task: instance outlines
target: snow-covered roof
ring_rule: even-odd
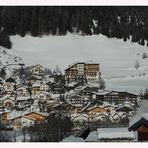
[[[91,86],[87,84],[88,85],[83,86],[79,86],[75,88],[75,91],[80,91],[88,87],[92,87]]]
[[[106,95],[112,92],[112,90],[104,90],[106,91],[94,92],[93,93],[93,94],[100,95]]]
[[[1,101],[3,101],[7,99],[14,101],[15,97],[6,96],[2,96],[4,97],[0,98]]]
[[[133,139],[134,141],[135,137],[135,136],[133,132],[129,132],[128,129],[129,128],[125,128],[123,127],[121,128],[98,128],[97,130],[98,134],[98,138],[99,140],[104,139],[111,139],[109,140],[113,139],[111,140],[120,139]]]
[[[27,86],[25,85],[17,85],[17,89],[23,88],[27,89]]]
[[[72,135],[62,140],[61,142],[84,142],[86,141],[82,138],[76,137]]]
[[[41,92],[37,92],[36,96],[41,95],[39,94],[51,95],[51,93],[44,91],[39,91]]]
[[[72,87],[80,82],[72,82],[67,84],[68,87]]]
[[[106,112],[108,110],[104,109],[100,104],[99,107],[97,103],[96,105],[90,107],[85,110],[89,111],[97,108],[99,108],[105,111]]]
[[[70,106],[78,107],[82,107],[84,105],[80,104],[74,104],[71,102],[67,100],[66,99],[66,103],[72,105]]]
[[[77,120],[82,121],[83,120],[88,121],[89,116],[86,114],[77,114],[77,115],[72,117],[72,120],[76,121]]]
[[[88,136],[85,140],[85,142],[97,142],[98,141],[97,136],[97,131],[92,131],[94,132],[90,132]]]
[[[143,118],[144,119],[148,121],[148,100],[142,100],[141,104],[140,102],[140,107],[137,111],[135,115],[136,116],[134,116],[130,119],[129,126],[130,127],[140,120],[141,119]]]
[[[12,111],[9,116],[9,120],[15,119],[15,118],[28,115],[28,114],[33,113],[33,112],[44,116],[48,116],[48,113],[46,113],[35,111],[30,111],[30,108],[29,110],[23,111]]]
[[[17,96],[17,100],[22,101],[20,100],[24,101],[22,100],[28,100],[29,98],[29,96]]]
[[[37,78],[35,79],[42,80],[42,77],[40,76],[33,75],[28,78],[28,79]]]
[[[40,87],[41,84],[37,83],[35,83],[31,86],[34,87]]]

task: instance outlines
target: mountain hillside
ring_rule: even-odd
[[[19,63],[23,63],[22,58],[15,55],[14,51],[12,50],[10,50],[0,46],[0,69],[5,68],[5,72],[6,70],[8,72],[8,76],[10,76],[10,72],[14,67],[18,67],[19,65]]]
[[[13,49],[16,55],[23,58],[25,64],[40,64],[44,66],[53,70],[58,65],[61,69],[63,73],[67,67],[75,62],[79,62],[94,61],[100,64],[100,68],[102,75],[106,82],[107,89],[113,89],[127,90],[135,93],[139,93],[141,89],[145,89],[148,85],[147,81],[148,75],[148,51],[147,47],[141,46],[137,43],[131,43],[130,41],[124,42],[121,38],[120,40],[116,38],[112,39],[108,38],[103,35],[81,36],[70,33],[66,34],[68,35],[62,36],[52,36],[52,35],[40,37],[33,37],[28,35],[24,37],[18,36],[18,35],[10,37],[11,41],[13,44],[12,51]],[[136,63],[140,64],[136,67]]]

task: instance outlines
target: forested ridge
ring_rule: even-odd
[[[137,42],[142,45],[145,45],[146,41],[148,41],[148,7],[144,6],[86,6],[0,6],[0,24],[1,28],[0,39],[0,45],[4,46],[11,49],[11,43],[8,44],[9,35],[15,35],[17,34],[23,37],[27,34],[29,34],[35,37],[38,36],[46,35],[50,34],[55,35],[66,35],[67,32],[76,33],[83,35],[102,34],[110,38],[121,38],[125,41],[130,38],[132,42]]]

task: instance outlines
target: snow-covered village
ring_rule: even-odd
[[[4,69],[8,66],[12,66],[12,64],[5,66],[1,71],[1,82],[0,109],[1,125],[4,130],[3,136],[4,140],[20,141],[29,141],[34,140],[44,141],[45,131],[42,131],[43,137],[38,137],[34,131],[32,131],[36,124],[40,124],[45,122],[54,116],[58,116],[71,121],[70,125],[66,125],[68,130],[68,126],[73,125],[71,130],[68,131],[63,131],[62,127],[58,127],[58,122],[54,130],[58,130],[56,140],[66,142],[73,142],[73,140],[77,142],[118,141],[139,141],[141,137],[137,138],[137,134],[135,132],[135,122],[131,125],[129,124],[131,117],[133,117],[138,109],[143,96],[141,96],[126,92],[110,90],[105,89],[105,83],[102,79],[99,64],[90,62],[88,63],[79,62],[67,67],[65,70],[65,74],[63,75],[57,66],[53,73],[48,69],[44,69],[44,67],[39,64],[26,67],[24,64],[18,64],[19,68],[14,70],[10,73],[11,77],[7,78],[7,74]],[[137,122],[141,121],[142,120],[138,118]],[[32,132],[28,132],[30,128]],[[65,132],[64,136],[61,132]],[[128,131],[129,126],[131,131]]]
[[[34,6],[30,7],[24,6],[15,7],[8,6],[4,6],[0,8],[0,107],[0,142],[58,142],[62,143],[67,142],[94,142],[98,143],[105,142],[148,142],[148,136],[148,56],[147,19],[146,17],[147,7],[77,7],[47,6],[49,7]]]

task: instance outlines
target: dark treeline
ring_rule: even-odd
[[[74,32],[78,33],[82,35],[103,34],[110,38],[116,37],[117,38],[121,38],[125,41],[131,37],[131,42],[137,42],[142,45],[146,45],[145,44],[144,40],[148,41],[148,7],[144,6],[134,7],[136,6],[77,6],[0,6],[0,25],[5,29],[0,33],[4,32],[6,40],[8,35],[13,35],[18,34],[24,37],[26,34],[30,34],[33,36],[39,36],[51,34],[54,35],[64,35],[68,32]],[[11,45],[7,46],[11,48]],[[1,40],[1,34],[0,37]]]

